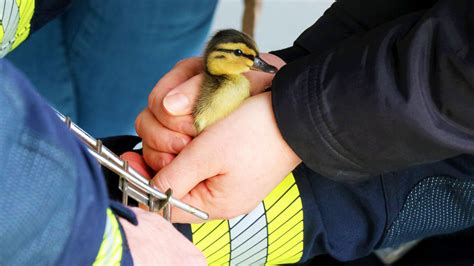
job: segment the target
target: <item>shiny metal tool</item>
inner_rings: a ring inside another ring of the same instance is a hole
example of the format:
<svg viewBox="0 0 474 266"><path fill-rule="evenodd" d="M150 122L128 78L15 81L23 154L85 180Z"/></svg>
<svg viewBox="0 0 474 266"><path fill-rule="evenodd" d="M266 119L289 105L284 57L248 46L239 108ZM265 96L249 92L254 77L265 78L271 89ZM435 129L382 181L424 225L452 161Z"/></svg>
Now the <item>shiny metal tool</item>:
<svg viewBox="0 0 474 266"><path fill-rule="evenodd" d="M122 159L103 145L101 140L97 140L91 136L74 123L72 122L70 117L67 117L55 110L58 116L76 136L86 144L91 155L97 159L100 164L117 174L120 178L119 184L119 188L123 193L122 203L126 206L128 202L128 196L148 206L150 211L156 212L163 210L163 215L169 222L171 218L171 204L204 220L208 220L208 214L200 210L178 200L172 197L172 192L170 188L165 193L161 192L152 186L148 180L131 167L129 167L128 162Z"/></svg>

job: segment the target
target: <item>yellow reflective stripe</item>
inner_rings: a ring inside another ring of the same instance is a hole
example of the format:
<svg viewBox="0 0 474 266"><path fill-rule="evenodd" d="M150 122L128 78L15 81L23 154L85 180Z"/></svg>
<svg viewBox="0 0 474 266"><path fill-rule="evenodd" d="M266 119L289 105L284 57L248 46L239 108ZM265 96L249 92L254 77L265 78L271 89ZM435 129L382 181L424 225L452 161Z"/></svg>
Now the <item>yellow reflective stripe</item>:
<svg viewBox="0 0 474 266"><path fill-rule="evenodd" d="M193 243L202 251L210 265L221 265L236 264L240 265L257 264L283 264L299 262L303 254L303 243L304 231L302 203L299 190L294 177L291 172L264 200L257 208L248 214L240 216L230 220L217 220L202 224L191 224Z"/></svg>
<svg viewBox="0 0 474 266"><path fill-rule="evenodd" d="M276 264L286 264L298 262L301 258L303 250L304 224L303 226L303 208L299 190L294 177L291 172L271 193L264 201L267 216L268 226L268 247L267 264L271 265Z"/></svg>
<svg viewBox="0 0 474 266"><path fill-rule="evenodd" d="M110 209L107 209L107 216L106 227L104 231L104 234L102 243L95 261L93 265L120 265L122 257L122 236L120 232L118 221L113 213Z"/></svg>
<svg viewBox="0 0 474 266"><path fill-rule="evenodd" d="M294 179L287 177L291 175L292 177L292 174L289 174L284 180L266 197L264 201L267 206L269 207L275 204L280 198L282 193L291 187L294 183Z"/></svg>
<svg viewBox="0 0 474 266"><path fill-rule="evenodd" d="M28 37L30 30L30 23L34 13L35 4L35 0L16 0L18 7L19 5L20 18L15 36L15 40L13 44L11 49L13 50Z"/></svg>
<svg viewBox="0 0 474 266"><path fill-rule="evenodd" d="M229 261L230 257L230 244L229 225L228 221L224 220L214 220L216 221L211 221L204 224L196 224L190 225L193 233L193 242L196 246L203 253L207 260L208 264L220 265Z"/></svg>
<svg viewBox="0 0 474 266"><path fill-rule="evenodd" d="M0 46L2 43L4 35L4 31L2 23L0 21Z"/></svg>
<svg viewBox="0 0 474 266"><path fill-rule="evenodd" d="M0 57L2 57L17 46L26 39L30 31L30 24L35 8L35 0L0 0Z"/></svg>

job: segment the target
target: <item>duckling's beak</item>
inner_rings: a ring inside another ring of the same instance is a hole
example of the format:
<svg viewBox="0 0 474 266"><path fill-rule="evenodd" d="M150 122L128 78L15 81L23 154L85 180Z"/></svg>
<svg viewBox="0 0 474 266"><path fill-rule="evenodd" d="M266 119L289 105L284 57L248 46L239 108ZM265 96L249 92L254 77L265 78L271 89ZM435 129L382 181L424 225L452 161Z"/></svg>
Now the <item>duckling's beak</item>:
<svg viewBox="0 0 474 266"><path fill-rule="evenodd" d="M258 56L257 56L254 58L253 65L251 68L252 70L256 70L261 71L268 73L275 73L277 72L277 68L274 66L269 64L263 60Z"/></svg>

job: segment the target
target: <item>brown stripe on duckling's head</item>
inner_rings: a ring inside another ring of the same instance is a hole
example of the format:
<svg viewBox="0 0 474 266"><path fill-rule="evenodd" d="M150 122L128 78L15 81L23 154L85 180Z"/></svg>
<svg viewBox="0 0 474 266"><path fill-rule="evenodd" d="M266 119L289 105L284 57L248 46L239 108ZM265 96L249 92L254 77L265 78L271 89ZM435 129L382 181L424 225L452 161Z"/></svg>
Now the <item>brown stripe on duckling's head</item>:
<svg viewBox="0 0 474 266"><path fill-rule="evenodd" d="M207 45L204 56L207 57L207 55L215 49L218 49L218 46L224 44L244 44L249 49L254 51L254 56L258 55L258 49L255 42L251 37L244 33L233 29L222 30L217 32L211 39Z"/></svg>
<svg viewBox="0 0 474 266"><path fill-rule="evenodd" d="M253 39L244 33L231 29L223 30L216 33L209 42L206 48L204 56L205 58L205 63L207 72L213 75L230 75L243 73L252 69L257 70L274 73L277 69L260 59L258 49Z"/></svg>

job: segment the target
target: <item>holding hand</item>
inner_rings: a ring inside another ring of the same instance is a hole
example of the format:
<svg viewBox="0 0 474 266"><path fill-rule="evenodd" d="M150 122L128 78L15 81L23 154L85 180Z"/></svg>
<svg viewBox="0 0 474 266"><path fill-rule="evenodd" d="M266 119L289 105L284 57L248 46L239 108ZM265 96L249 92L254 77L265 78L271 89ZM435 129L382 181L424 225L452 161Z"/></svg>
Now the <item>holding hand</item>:
<svg viewBox="0 0 474 266"><path fill-rule="evenodd" d="M157 171L169 163L191 140L197 134L193 124L192 109L198 94L203 77L204 65L202 58L190 58L180 62L168 73L160 80L150 94L148 101L148 107L137 117L135 125L137 133L143 140L143 152L146 163L152 168ZM271 81L274 75L266 73L252 71L245 74L251 83L251 95L258 94L271 85ZM273 65L280 67L285 63L279 58L270 54L262 54L261 57Z"/></svg>
<svg viewBox="0 0 474 266"><path fill-rule="evenodd" d="M209 213L211 219L224 218L230 218L250 211L297 166L301 161L286 143L280 134L273 115L271 104L271 93L264 93L250 98L237 110L224 119L204 131L183 149L179 155L167 166L160 170L153 180L154 184L162 191L172 187L174 196ZM196 222L195 218L176 209L173 212L173 221L178 222Z"/></svg>
<svg viewBox="0 0 474 266"><path fill-rule="evenodd" d="M162 169L153 180L159 189L166 189L170 187L174 190L174 196L209 212L212 218L228 218L252 210L300 161L284 141L279 133L272 111L270 92L250 98L233 114L206 130L191 143L191 139L196 135L191 114L194 102L197 97L202 80L203 62L198 58L192 58L181 62L159 81L149 97L149 107L140 114L136 122L137 133L143 138L143 150L145 162L155 170ZM251 84L251 93L254 95L261 92L270 85L273 75L260 72L245 73ZM175 210L173 215L174 221L191 222L194 218ZM268 54L262 54L265 60L280 67L285 63L278 58ZM166 168L180 151L182 153Z"/></svg>
<svg viewBox="0 0 474 266"><path fill-rule="evenodd" d="M204 71L204 66L201 58L191 58L180 62L158 82L148 97L148 107L143 110L136 119L135 126L137 133L143 140L143 152L146 163L155 170L159 170L172 160L196 134L191 114L193 101L197 95L195 90L203 76L199 74ZM164 101L166 96L166 108Z"/></svg>

